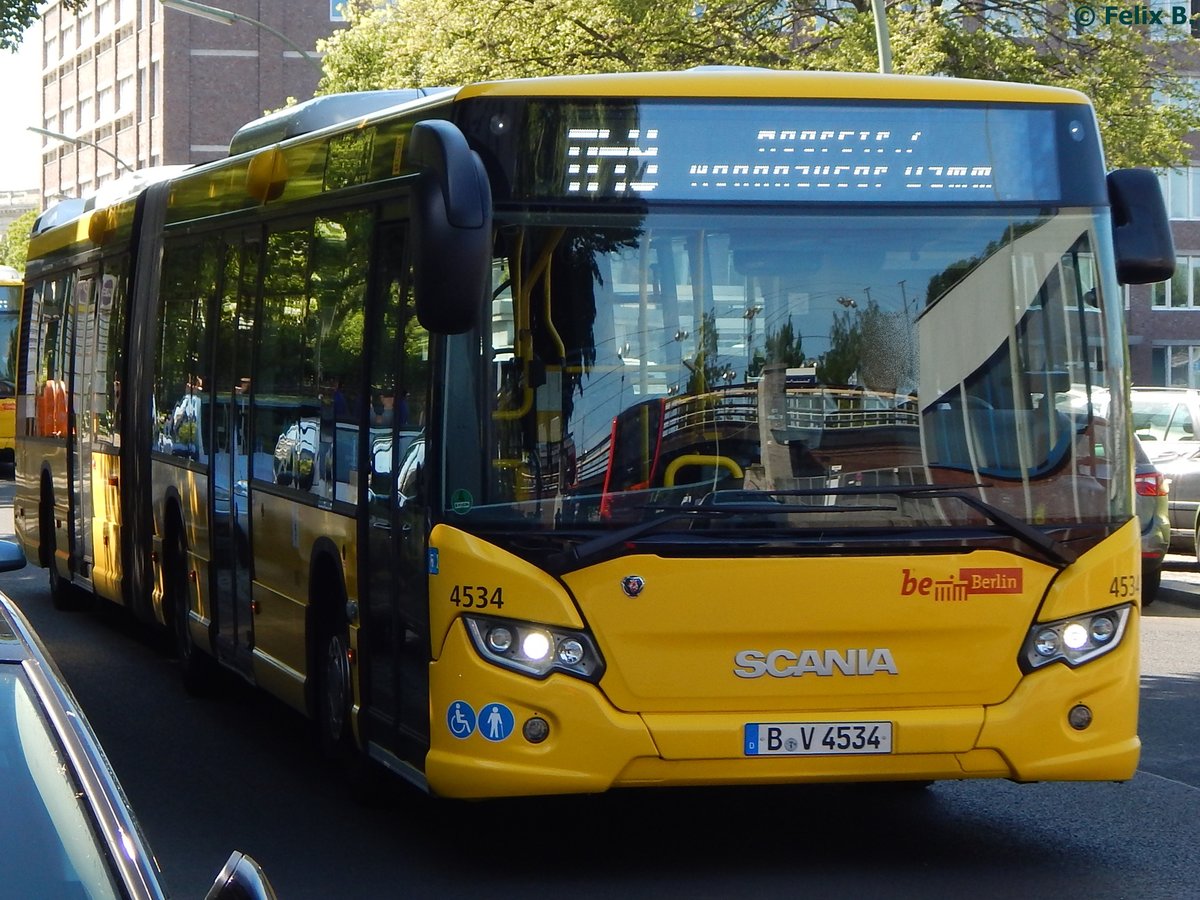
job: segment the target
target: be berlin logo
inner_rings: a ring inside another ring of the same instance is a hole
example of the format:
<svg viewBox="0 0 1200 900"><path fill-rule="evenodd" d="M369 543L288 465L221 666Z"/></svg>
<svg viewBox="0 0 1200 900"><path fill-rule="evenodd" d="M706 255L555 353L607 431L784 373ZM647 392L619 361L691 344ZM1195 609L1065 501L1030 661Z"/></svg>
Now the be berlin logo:
<svg viewBox="0 0 1200 900"><path fill-rule="evenodd" d="M1105 6L1077 5L1072 14L1077 27L1086 28L1097 24L1110 25L1115 24L1141 26L1187 25L1192 17L1188 5L1175 5L1153 9L1143 5L1125 6Z"/></svg>

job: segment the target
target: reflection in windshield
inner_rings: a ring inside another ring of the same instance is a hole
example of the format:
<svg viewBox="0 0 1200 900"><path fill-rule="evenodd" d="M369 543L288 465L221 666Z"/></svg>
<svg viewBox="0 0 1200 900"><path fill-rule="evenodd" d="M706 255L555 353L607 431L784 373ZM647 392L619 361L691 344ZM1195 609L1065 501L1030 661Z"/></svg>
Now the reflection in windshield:
<svg viewBox="0 0 1200 900"><path fill-rule="evenodd" d="M1129 502L1125 488L1107 481L1113 451L1088 396L1119 376L1120 354L1109 354L1091 241L1092 216L1009 210L1006 215L842 215L805 218L645 216L606 227L508 227L501 232L489 329L452 348L451 359L483 361L473 380L457 369L448 406L446 504L457 515L511 515L548 526L636 522L648 507L697 505L724 491L752 492L806 507L802 527L813 527L812 506L824 507L839 528L977 521L968 507L924 498L885 503L857 488L896 485L976 486L981 499L1032 523L1112 522ZM471 452L486 447L486 466Z"/></svg>

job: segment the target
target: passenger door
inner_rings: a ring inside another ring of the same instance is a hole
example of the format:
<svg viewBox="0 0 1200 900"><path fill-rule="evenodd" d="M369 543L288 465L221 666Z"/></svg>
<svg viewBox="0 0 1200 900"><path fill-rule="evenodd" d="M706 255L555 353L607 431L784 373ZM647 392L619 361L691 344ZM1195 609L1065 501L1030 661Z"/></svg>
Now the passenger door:
<svg viewBox="0 0 1200 900"><path fill-rule="evenodd" d="M404 227L394 224L379 228L376 251L378 277L374 280L376 323L372 333L370 381L372 390L367 466L364 571L361 583L366 585L360 642L364 651L365 694L369 708L368 740L419 768L429 745L428 698L428 667L430 655L426 575L427 518L421 488L419 457L423 461L424 400L428 390L428 336L416 321L404 253Z"/></svg>
<svg viewBox="0 0 1200 900"><path fill-rule="evenodd" d="M70 500L72 529L71 551L76 577L90 580L93 562L92 533L92 433L94 392L93 388L97 309L96 270L90 268L80 271L74 287L72 304L73 310L75 352L72 356L75 368L71 377L71 418L68 429L69 437Z"/></svg>
<svg viewBox="0 0 1200 900"><path fill-rule="evenodd" d="M251 671L253 639L251 608L252 556L250 549L250 437L249 426L252 354L260 258L259 236L247 234L226 244L222 293L218 300L213 353L211 419L210 452L210 516L213 552L212 569L217 658L246 674Z"/></svg>

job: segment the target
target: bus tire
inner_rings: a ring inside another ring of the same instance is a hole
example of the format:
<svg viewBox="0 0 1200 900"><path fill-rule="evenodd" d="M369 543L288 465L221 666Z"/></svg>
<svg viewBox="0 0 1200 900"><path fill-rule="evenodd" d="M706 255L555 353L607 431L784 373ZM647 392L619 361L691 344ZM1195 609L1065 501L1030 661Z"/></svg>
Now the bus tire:
<svg viewBox="0 0 1200 900"><path fill-rule="evenodd" d="M316 699L318 736L321 749L327 757L344 760L348 757L352 742L350 734L351 682L348 654L348 628L335 614L325 617L318 644L318 686Z"/></svg>
<svg viewBox="0 0 1200 900"><path fill-rule="evenodd" d="M180 665L181 680L186 691L193 696L204 696L212 691L215 673L215 664L212 658L194 643L189 625L190 611L186 545L182 535L182 527L177 525L169 542L164 561L164 578L168 592L167 599L175 653Z"/></svg>
<svg viewBox="0 0 1200 900"><path fill-rule="evenodd" d="M380 767L358 748L353 736L351 722L353 695L351 667L349 657L349 632L345 617L334 612L325 616L318 645L318 672L315 701L317 738L322 755L335 765L355 802L365 807L378 808L392 803L394 785Z"/></svg>
<svg viewBox="0 0 1200 900"><path fill-rule="evenodd" d="M69 581L62 576L57 567L57 557L56 534L52 495L44 490L39 511L40 553L42 563L47 567L50 598L54 608L61 611L73 610L78 604L78 597L74 588Z"/></svg>

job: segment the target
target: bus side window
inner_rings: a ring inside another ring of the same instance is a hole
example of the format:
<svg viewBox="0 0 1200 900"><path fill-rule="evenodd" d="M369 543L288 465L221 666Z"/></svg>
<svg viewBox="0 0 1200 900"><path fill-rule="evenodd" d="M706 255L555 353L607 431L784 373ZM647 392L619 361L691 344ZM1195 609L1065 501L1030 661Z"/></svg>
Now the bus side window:
<svg viewBox="0 0 1200 900"><path fill-rule="evenodd" d="M65 274L57 280L44 282L41 286L38 320L30 325L38 335L37 346L35 426L36 435L61 437L66 435L66 384L69 346L68 331L64 318L66 297L70 295L72 278ZM35 351L31 342L31 354Z"/></svg>
<svg viewBox="0 0 1200 900"><path fill-rule="evenodd" d="M310 299L322 325L314 334L317 340L316 356L321 362L321 379L333 388L321 420L321 447L326 455L324 496L343 502L356 503L358 497L360 432L364 419L370 411L370 391L363 381L364 344L367 339L363 326L373 213L365 210L352 210L314 221L310 265Z"/></svg>

